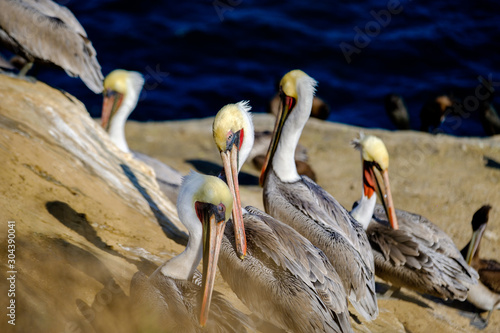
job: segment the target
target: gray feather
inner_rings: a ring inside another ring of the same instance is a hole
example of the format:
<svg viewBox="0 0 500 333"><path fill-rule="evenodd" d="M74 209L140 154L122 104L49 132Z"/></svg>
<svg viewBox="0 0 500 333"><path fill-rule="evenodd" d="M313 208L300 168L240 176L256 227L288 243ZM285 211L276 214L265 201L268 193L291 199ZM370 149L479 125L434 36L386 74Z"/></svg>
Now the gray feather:
<svg viewBox="0 0 500 333"><path fill-rule="evenodd" d="M399 225L399 230L392 230L388 225L384 209L381 205L377 205L374 214L374 218L366 230L373 248L377 275L396 286L409 288L419 292L439 297L445 299L452 299L465 300L469 287L477 283L477 272L467 265L450 237L434 224L424 217L419 215L399 210L395 210Z"/></svg>
<svg viewBox="0 0 500 333"><path fill-rule="evenodd" d="M73 77L80 77L85 84L95 93L103 93L103 77L100 66L96 57L96 52L85 31L73 14L65 7L48 0L0 0L0 41L13 51L31 61L53 64L65 70L67 74Z"/></svg>
<svg viewBox="0 0 500 333"><path fill-rule="evenodd" d="M342 280L351 303L359 313L368 320L376 319L378 312L375 291L373 254L367 237L361 225L328 193L304 175L298 182L288 183L282 183L273 170L269 169L264 188L264 205L267 213L289 225L309 240L324 252Z"/></svg>
<svg viewBox="0 0 500 333"><path fill-rule="evenodd" d="M219 269L224 279L247 307L264 319L285 330L296 332L352 332L347 308L345 291L339 277L322 252L294 230L254 207L246 207L247 213L243 215L247 240L247 256L241 261L235 253L234 233L230 222L226 227L220 254Z"/></svg>

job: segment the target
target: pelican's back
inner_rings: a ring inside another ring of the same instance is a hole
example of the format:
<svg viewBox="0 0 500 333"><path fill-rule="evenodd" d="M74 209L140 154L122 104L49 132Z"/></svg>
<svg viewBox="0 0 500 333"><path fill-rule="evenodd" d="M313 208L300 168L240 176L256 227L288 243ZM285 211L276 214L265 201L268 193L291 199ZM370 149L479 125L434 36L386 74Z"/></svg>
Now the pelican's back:
<svg viewBox="0 0 500 333"><path fill-rule="evenodd" d="M396 210L396 215L398 220L400 233L406 234L416 246L417 251L426 255L429 260L424 260L420 256L420 263L425 268L422 274L428 274L428 283L424 286L428 289L418 291L429 294L446 299L448 298L462 300L466 299L468 290L471 286L477 284L478 273L467 264L451 239L447 234L429 220L420 215L400 210ZM387 218L383 206L377 204L375 208L374 215L375 222L370 223L385 224L384 228L388 226Z"/></svg>
<svg viewBox="0 0 500 333"><path fill-rule="evenodd" d="M272 216L289 225L301 234L324 252L344 283L344 287L351 302L358 312L368 319L375 319L378 314L378 308L375 291L373 254L367 237L361 225L328 193L308 178L303 175L299 181L291 183L282 183L273 170L269 170L264 187L264 204L266 211Z"/></svg>
<svg viewBox="0 0 500 333"><path fill-rule="evenodd" d="M225 233L221 249L219 268L224 279L243 302L263 319L283 329L295 332L351 332L348 315L345 291L339 277L322 252L294 230L261 211L252 207L247 207L244 216L247 245L247 255L243 261L236 256L234 234L230 225L226 226Z"/></svg>

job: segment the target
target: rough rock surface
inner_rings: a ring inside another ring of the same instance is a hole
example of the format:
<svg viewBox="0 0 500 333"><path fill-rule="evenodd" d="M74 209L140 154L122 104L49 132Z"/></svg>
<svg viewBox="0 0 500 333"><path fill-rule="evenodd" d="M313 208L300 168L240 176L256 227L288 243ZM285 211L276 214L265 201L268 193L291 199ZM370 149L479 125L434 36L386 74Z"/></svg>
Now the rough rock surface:
<svg viewBox="0 0 500 333"><path fill-rule="evenodd" d="M0 307L3 311L0 327L1 332L107 332L133 332L126 307L131 276L139 269L149 275L155 267L180 252L186 239L172 203L160 193L150 169L114 147L101 129L88 115L83 105L73 97L40 83L35 84L0 75L0 201L0 256L7 262L7 220L16 221L16 327L9 325L6 318L8 302L7 264L2 266ZM487 202L493 206L487 231L481 247L482 257L500 258L500 137L484 139L435 136L410 131L398 132L363 130L380 136L384 140L391 155L390 174L395 204L399 208L425 215L449 234L460 249L466 244L471 234L470 221L475 210ZM198 120L157 123L128 123L126 131L131 148L150 155L185 173L192 169L213 174L220 169L219 156L211 138L212 118ZM348 143L360 132L359 128L310 119L299 142L309 149L309 161L317 175L319 183L349 209L361 192L361 166L359 154ZM355 332L478 332L477 324L471 325L474 308L467 303L453 302L447 303L403 289L390 298L379 300L380 317L371 323L352 320ZM243 204L262 208L262 191L257 184L259 172L247 163L241 176ZM272 130L274 121L271 115L258 114L254 118L256 130ZM222 279L218 278L215 289L224 292L230 301L244 311L248 311L237 299ZM500 332L500 313L494 313L485 332ZM380 291L388 288L382 281L378 282Z"/></svg>

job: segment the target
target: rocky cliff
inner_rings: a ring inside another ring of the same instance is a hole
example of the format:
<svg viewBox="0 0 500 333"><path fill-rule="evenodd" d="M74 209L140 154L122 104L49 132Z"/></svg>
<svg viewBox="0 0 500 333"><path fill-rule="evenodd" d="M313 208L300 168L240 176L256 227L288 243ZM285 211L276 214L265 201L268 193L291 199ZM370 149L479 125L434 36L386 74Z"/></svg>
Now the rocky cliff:
<svg viewBox="0 0 500 333"><path fill-rule="evenodd" d="M150 274L159 264L182 251L187 237L177 217L174 204L160 193L151 169L115 148L105 133L88 115L83 105L72 96L39 83L33 83L0 75L0 201L0 255L2 259L0 308L5 309L0 326L2 332L112 332L131 332L127 307L130 279L138 269ZM363 130L380 136L384 140L391 155L390 176L396 207L424 215L446 231L461 249L471 236L470 223L473 214L482 204L490 203L493 207L481 251L483 258L500 258L500 137L483 139L436 136L409 131L398 132ZM210 173L220 169L220 160L211 138L212 118L199 120L153 123L128 122L126 131L131 148L157 158L184 173L192 169ZM391 298L379 300L380 317L371 323L352 321L355 332L469 332L478 330L478 321L471 325L474 308L466 303L441 301L403 289ZM361 167L359 154L348 144L361 129L311 119L305 129L300 142L309 149L310 162L320 183L348 209L361 193ZM259 171L247 162L241 176L243 204L262 208L262 191L257 184ZM274 120L271 115L257 114L254 118L256 130L272 130ZM240 309L247 311L220 277L215 285ZM15 232L15 264L8 268L8 235ZM500 332L500 313L494 313L485 332ZM8 323L9 301L15 299L15 327ZM10 275L15 275L15 297L7 296L12 287ZM382 281L378 282L380 291L388 288Z"/></svg>

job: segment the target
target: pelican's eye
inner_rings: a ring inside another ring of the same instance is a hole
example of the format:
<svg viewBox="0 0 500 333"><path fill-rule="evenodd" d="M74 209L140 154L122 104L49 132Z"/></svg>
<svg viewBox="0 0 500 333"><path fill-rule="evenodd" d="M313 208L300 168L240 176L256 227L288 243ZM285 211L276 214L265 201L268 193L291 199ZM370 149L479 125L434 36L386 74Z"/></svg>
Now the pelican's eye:
<svg viewBox="0 0 500 333"><path fill-rule="evenodd" d="M220 203L217 207L219 213L225 213L226 208L224 204Z"/></svg>
<svg viewBox="0 0 500 333"><path fill-rule="evenodd" d="M227 135L227 143L232 143L234 135L235 134L231 131L229 131Z"/></svg>

